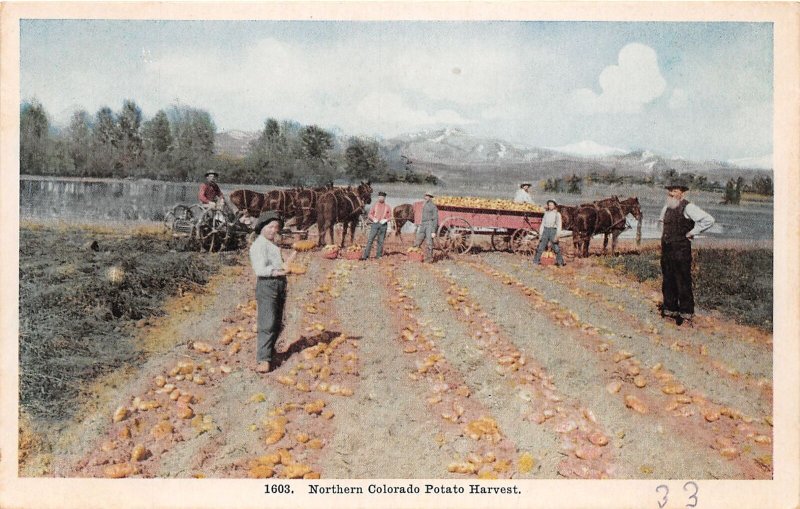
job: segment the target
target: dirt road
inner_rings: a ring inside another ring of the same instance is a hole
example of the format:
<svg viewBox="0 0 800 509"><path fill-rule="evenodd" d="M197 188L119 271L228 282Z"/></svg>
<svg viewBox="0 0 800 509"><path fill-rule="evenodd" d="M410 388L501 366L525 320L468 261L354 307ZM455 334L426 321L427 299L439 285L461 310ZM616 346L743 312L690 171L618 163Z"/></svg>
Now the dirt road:
<svg viewBox="0 0 800 509"><path fill-rule="evenodd" d="M528 260L506 253L486 253L421 265L389 247L389 255L378 261L323 260L317 253L302 254L308 273L291 277L285 329L278 346L282 365L268 376L255 373L255 321L254 282L248 268L231 274L205 297L217 304L179 311L168 320L195 325L174 330L174 345L142 366L130 381L114 390L94 421L80 429L83 437L53 459L55 475L102 477L547 478L677 478L768 479L772 477L772 335L707 313L698 317L693 329L660 320L655 309L660 296L653 284L638 283L592 261L575 262L564 268L533 268ZM148 328L147 335L162 335L165 323Z"/></svg>

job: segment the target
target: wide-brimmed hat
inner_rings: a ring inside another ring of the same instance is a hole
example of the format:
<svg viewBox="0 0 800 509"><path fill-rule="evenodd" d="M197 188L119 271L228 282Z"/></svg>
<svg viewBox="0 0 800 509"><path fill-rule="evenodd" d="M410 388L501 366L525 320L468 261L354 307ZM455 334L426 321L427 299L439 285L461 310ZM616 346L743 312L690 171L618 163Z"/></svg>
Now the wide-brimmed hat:
<svg viewBox="0 0 800 509"><path fill-rule="evenodd" d="M377 192L378 196L382 196L385 197L387 196L386 192L382 191Z"/></svg>
<svg viewBox="0 0 800 509"><path fill-rule="evenodd" d="M525 182L520 184L520 188L526 187L531 187L532 185L531 183Z"/></svg>
<svg viewBox="0 0 800 509"><path fill-rule="evenodd" d="M254 226L254 230L256 234L260 234L264 226L271 222L277 220L280 224L281 229L284 223L283 220L277 212L273 211L268 211L261 214L256 222Z"/></svg>
<svg viewBox="0 0 800 509"><path fill-rule="evenodd" d="M666 189L673 189L677 188L685 191L690 190L686 179L682 178L673 178L663 187Z"/></svg>
<svg viewBox="0 0 800 509"><path fill-rule="evenodd" d="M428 191L429 192L425 192L425 196L427 196L433 198L435 196L432 192Z"/></svg>
<svg viewBox="0 0 800 509"><path fill-rule="evenodd" d="M205 177L208 177L209 175L213 175L218 177L219 175L219 173L215 171L209 171L205 173Z"/></svg>
<svg viewBox="0 0 800 509"><path fill-rule="evenodd" d="M547 204L552 203L556 206L558 205L556 201L552 199L548 199L546 203Z"/></svg>

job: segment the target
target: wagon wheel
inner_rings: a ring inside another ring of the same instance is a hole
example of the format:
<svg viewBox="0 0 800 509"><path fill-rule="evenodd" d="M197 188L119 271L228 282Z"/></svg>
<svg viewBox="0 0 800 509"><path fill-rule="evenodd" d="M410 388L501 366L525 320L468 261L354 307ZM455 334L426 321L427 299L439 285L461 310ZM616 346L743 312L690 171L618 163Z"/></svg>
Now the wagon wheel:
<svg viewBox="0 0 800 509"><path fill-rule="evenodd" d="M222 212L213 209L209 209L197 220L195 231L195 236L199 241L201 250L206 250L209 252L218 252L223 250L229 241L230 233L230 229L227 220Z"/></svg>
<svg viewBox="0 0 800 509"><path fill-rule="evenodd" d="M519 229L514 232L511 238L511 248L514 253L529 256L534 252L538 244L538 234L535 230Z"/></svg>
<svg viewBox="0 0 800 509"><path fill-rule="evenodd" d="M511 239L513 234L507 230L493 230L490 239L492 248L496 251L506 251L510 249L511 243Z"/></svg>
<svg viewBox="0 0 800 509"><path fill-rule="evenodd" d="M167 228L174 230L176 221L183 220L188 221L198 216L188 206L179 204L172 208L165 216L164 222Z"/></svg>
<svg viewBox="0 0 800 509"><path fill-rule="evenodd" d="M473 244L473 230L469 222L462 218L452 217L447 219L439 226L438 237L445 240L443 248L446 251L451 251L460 254L467 253L471 248Z"/></svg>

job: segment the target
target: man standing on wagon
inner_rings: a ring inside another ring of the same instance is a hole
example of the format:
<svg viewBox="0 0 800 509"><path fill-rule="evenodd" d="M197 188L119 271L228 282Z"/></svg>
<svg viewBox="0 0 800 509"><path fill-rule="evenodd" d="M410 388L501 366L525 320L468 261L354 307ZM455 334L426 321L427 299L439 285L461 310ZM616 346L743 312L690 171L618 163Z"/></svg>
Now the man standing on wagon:
<svg viewBox="0 0 800 509"><path fill-rule="evenodd" d="M532 184L526 182L521 184L519 189L517 190L513 201L517 203L534 203L529 191Z"/></svg>
<svg viewBox="0 0 800 509"><path fill-rule="evenodd" d="M689 187L681 180L674 180L666 185L667 193L666 203L661 212L659 221L662 225L661 252L662 286L662 317L674 318L678 326L685 321L691 322L694 316L694 306L691 267L692 262L691 241L696 235L710 228L715 222L714 218L696 205L688 202L684 196Z"/></svg>
<svg viewBox="0 0 800 509"><path fill-rule="evenodd" d="M386 193L381 190L378 194L378 200L374 205L370 207L368 218L371 224L368 240L360 260L365 260L369 258L373 242L377 236L377 243L376 258L381 258L383 250L383 246L388 227L388 223L392 216L392 209L385 201Z"/></svg>
<svg viewBox="0 0 800 509"><path fill-rule="evenodd" d="M216 181L218 173L214 171L208 171L205 175L207 181L201 184L198 194L199 201L206 207L214 205L221 206L225 203L224 195Z"/></svg>
<svg viewBox="0 0 800 509"><path fill-rule="evenodd" d="M414 247L420 247L423 242L427 242L427 248L425 252L425 262L431 262L433 257L433 240L439 227L438 218L438 209L433 202L433 193L427 192L424 197L425 202L422 208L420 224L416 234L416 238L414 243Z"/></svg>
<svg viewBox="0 0 800 509"><path fill-rule="evenodd" d="M560 213L557 209L557 203L551 199L546 202L546 209L539 230L539 241L533 261L534 265L540 265L541 256L549 243L552 247L552 249L556 256L556 262L559 267L565 265L559 246L559 239L562 229L562 218Z"/></svg>

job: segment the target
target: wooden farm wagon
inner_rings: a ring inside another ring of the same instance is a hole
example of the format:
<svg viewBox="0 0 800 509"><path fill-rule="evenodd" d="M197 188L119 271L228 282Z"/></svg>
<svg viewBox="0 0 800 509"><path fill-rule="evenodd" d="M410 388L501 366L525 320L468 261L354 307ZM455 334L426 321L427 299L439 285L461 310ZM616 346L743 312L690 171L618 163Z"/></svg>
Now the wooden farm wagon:
<svg viewBox="0 0 800 509"><path fill-rule="evenodd" d="M538 232L544 212L508 210L467 206L437 204L439 221L439 228L437 234L441 248L449 252L460 254L467 253L473 246L475 235L490 235L491 246L495 250L510 250L515 253L531 255L538 244ZM420 225L424 201L418 201L413 204L415 225Z"/></svg>

